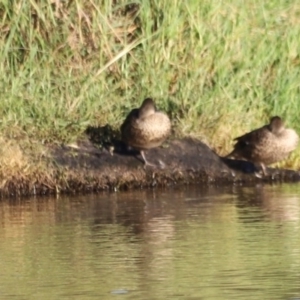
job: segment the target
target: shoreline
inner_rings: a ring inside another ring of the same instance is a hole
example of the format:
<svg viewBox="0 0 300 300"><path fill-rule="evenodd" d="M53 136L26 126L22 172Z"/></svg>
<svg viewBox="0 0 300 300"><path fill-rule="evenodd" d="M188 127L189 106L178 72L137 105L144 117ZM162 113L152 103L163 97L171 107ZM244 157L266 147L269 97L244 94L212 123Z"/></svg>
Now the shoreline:
<svg viewBox="0 0 300 300"><path fill-rule="evenodd" d="M138 155L124 150L121 143L115 140L110 147L103 146L99 148L86 137L74 145L54 145L48 146L48 155L43 157L40 161L46 168L38 167L32 176L27 177L23 174L15 175L2 182L0 193L2 197L30 196L35 195L90 193L104 191L113 191L140 188L168 187L194 184L226 185L235 184L272 183L293 182L300 182L300 172L291 170L267 168L268 175L263 178L255 177L256 168L251 162L228 159L220 157L206 145L198 140L190 138L177 139L169 141L166 146L149 150L146 154L149 161L157 163L161 160L166 167L162 168L144 167Z"/></svg>

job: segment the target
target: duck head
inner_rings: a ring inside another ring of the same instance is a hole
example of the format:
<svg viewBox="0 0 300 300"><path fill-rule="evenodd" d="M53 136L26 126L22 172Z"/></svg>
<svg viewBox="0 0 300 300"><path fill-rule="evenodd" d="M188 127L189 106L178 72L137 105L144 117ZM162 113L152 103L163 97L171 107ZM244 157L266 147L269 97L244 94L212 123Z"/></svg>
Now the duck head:
<svg viewBox="0 0 300 300"><path fill-rule="evenodd" d="M283 120L278 116L275 116L271 118L270 121L269 127L271 132L275 133L279 133L283 131L285 128Z"/></svg>
<svg viewBox="0 0 300 300"><path fill-rule="evenodd" d="M156 111L156 107L154 102L152 98L146 98L143 102L140 108L139 109L139 117L142 118L147 117L155 113Z"/></svg>

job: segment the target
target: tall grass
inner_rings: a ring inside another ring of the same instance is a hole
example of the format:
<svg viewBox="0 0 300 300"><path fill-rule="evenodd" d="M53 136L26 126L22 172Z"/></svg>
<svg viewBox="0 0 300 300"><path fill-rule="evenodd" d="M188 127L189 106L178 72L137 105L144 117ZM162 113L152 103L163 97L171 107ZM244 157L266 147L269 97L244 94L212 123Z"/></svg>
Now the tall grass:
<svg viewBox="0 0 300 300"><path fill-rule="evenodd" d="M3 136L11 138L28 139L46 142L63 142L77 139L88 125L103 125L108 123L116 129L131 108L140 104L147 95L155 99L159 108L168 112L179 135L192 135L201 139L223 155L230 150L232 138L263 124L273 115L281 115L287 124L300 132L299 118L300 106L299 94L300 86L300 3L296 1L272 0L223 0L193 0L181 1L155 0L145 1L79 0L59 1L22 0L10 1L0 2L0 85L1 89L0 110L1 116L0 129ZM287 164L300 167L299 150Z"/></svg>

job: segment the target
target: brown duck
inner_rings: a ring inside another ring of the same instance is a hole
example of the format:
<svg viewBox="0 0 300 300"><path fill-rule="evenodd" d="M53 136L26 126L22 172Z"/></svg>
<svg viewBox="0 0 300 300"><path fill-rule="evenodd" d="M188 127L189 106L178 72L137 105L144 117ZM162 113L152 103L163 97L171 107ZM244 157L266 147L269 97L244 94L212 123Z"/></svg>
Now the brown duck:
<svg viewBox="0 0 300 300"><path fill-rule="evenodd" d="M150 98L146 98L140 107L134 109L129 113L121 127L122 140L129 146L139 151L146 165L156 166L147 161L144 152L146 150L160 146L165 140L169 135L171 131L171 123L169 117L164 113L156 110L155 102Z"/></svg>
<svg viewBox="0 0 300 300"><path fill-rule="evenodd" d="M260 165L265 176L267 174L265 165L268 165L285 159L297 146L299 138L297 133L292 129L285 128L284 123L280 117L275 116L270 119L270 123L262 127L245 134L245 135L235 138L236 143L234 146L234 150L226 157L233 157L239 159L244 159L256 164Z"/></svg>

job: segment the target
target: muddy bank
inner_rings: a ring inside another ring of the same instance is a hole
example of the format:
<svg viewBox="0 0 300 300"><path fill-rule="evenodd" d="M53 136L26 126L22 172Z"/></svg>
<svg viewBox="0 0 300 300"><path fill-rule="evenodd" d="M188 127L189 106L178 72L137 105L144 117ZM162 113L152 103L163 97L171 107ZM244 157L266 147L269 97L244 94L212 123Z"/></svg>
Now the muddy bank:
<svg viewBox="0 0 300 300"><path fill-rule="evenodd" d="M164 147L153 149L146 152L147 159L151 162L157 164L159 167L144 167L139 155L133 151L128 151L122 143L117 141L113 143L94 143L87 137L77 143L72 145L49 146L47 161L48 167L43 171L37 173L34 179L20 175L9 180L1 189L2 196L31 195L62 193L73 193L134 188L161 187L184 184L222 184L266 182L294 182L300 180L300 172L290 170L268 169L268 176L261 178L255 177L256 167L249 162L226 159L220 157L200 141L189 138L169 141Z"/></svg>
<svg viewBox="0 0 300 300"><path fill-rule="evenodd" d="M99 190L163 186L167 186L179 184L193 184L197 183L202 184L208 183L219 184L245 183L266 181L265 182L300 181L300 173L295 171L290 170L268 169L268 176L262 179L256 176L257 170L254 165L248 162L221 158L204 144L201 141L188 138L180 140L175 140L171 141L164 147L153 149L146 152L147 159L153 163L157 164L157 167L145 167L141 161L138 153L127 151L121 143L115 143L113 148L105 147L98 149L88 139L78 144L78 148L63 146L55 149L52 153L54 160L60 168L64 168L65 172L67 185L59 187L61 191L95 191Z"/></svg>

